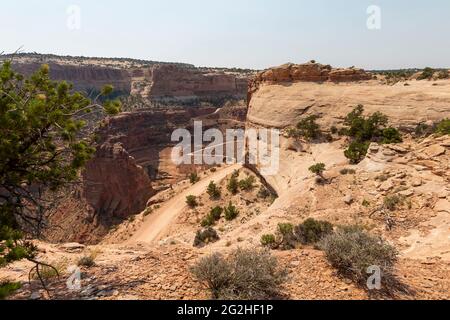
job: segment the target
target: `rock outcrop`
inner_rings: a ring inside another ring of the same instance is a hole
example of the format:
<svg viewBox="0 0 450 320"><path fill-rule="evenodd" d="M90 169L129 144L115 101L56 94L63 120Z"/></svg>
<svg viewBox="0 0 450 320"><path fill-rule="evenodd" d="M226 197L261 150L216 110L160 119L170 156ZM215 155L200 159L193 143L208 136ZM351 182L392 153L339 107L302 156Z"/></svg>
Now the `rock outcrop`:
<svg viewBox="0 0 450 320"><path fill-rule="evenodd" d="M432 123L448 117L450 113L450 80L441 80L437 82L425 81L410 81L408 87L401 83L393 85L387 85L377 80L370 80L370 75L359 69L333 69L328 66L309 63L298 67L293 64L259 73L250 83L248 106L248 121L253 124L281 128L296 125L301 118L310 115L320 115L319 124L325 129L335 126L339 127L347 114L356 106L360 104L364 105L366 113L380 111L389 117L391 124L405 129L414 130L419 123ZM299 68L305 72L297 78L302 80L293 80L292 73Z"/></svg>
<svg viewBox="0 0 450 320"><path fill-rule="evenodd" d="M144 96L152 100L161 101L170 101L185 102L199 100L209 100L213 101L218 99L231 98L243 99L246 95L247 91L247 78L231 73L208 71L202 71L196 68L173 65L168 65L163 64L153 66L147 70L134 71L132 94Z"/></svg>
<svg viewBox="0 0 450 320"><path fill-rule="evenodd" d="M136 160L130 156L120 143L113 144L105 143L98 148L94 158L87 165L83 174L83 196L92 207L97 214L103 215L104 218L126 218L134 214L139 213L145 209L148 199L155 193L152 187L151 181L148 175L142 167L137 165Z"/></svg>
<svg viewBox="0 0 450 320"><path fill-rule="evenodd" d="M113 85L117 94L130 94L131 90L131 75L127 70L116 68L98 66L72 65L65 65L54 63L50 63L50 76L53 80L58 81L64 80L73 84L75 90L88 92L99 91L106 85ZM16 63L13 66L16 71L25 75L30 75L37 71L42 63L32 62L28 63Z"/></svg>
<svg viewBox="0 0 450 320"><path fill-rule="evenodd" d="M257 91L260 85L264 83L272 84L296 82L340 82L350 82L368 80L372 79L372 75L366 72L362 69L354 68L355 67L344 69L335 69L328 65L324 65L314 62L311 62L303 64L286 64L281 66L268 69L259 73L250 81L249 88L249 94L248 99L250 100L253 93Z"/></svg>
<svg viewBox="0 0 450 320"><path fill-rule="evenodd" d="M86 92L94 96L105 85L110 84L114 86L116 95L126 96L130 95L141 98L145 101L171 102L199 106L203 102L221 103L228 99L244 99L247 94L249 72L232 69L198 68L192 65L176 63L167 63L127 59L116 59L77 57L62 57L50 55L24 54L16 57L4 56L0 58L0 62L5 59L14 59L13 67L17 71L28 76L37 71L42 64L48 64L50 68L50 77L54 80L64 80L74 84L74 89Z"/></svg>

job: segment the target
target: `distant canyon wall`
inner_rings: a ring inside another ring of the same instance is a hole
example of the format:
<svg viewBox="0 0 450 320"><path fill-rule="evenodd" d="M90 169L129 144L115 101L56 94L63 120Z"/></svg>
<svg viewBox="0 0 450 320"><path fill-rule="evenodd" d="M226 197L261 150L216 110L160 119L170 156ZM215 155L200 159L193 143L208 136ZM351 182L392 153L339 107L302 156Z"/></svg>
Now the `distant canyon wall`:
<svg viewBox="0 0 450 320"><path fill-rule="evenodd" d="M115 90L125 94L129 94L131 90L131 83L132 79L129 71L122 69L110 68L98 66L85 66L65 65L53 63L49 63L51 80L60 81L64 80L73 84L75 90L89 92L93 90L100 91L102 87L109 84L114 86ZM30 75L40 69L41 63L35 62L30 62L28 63L14 63L13 66L16 71L26 75Z"/></svg>
<svg viewBox="0 0 450 320"><path fill-rule="evenodd" d="M64 80L74 84L74 89L87 92L100 91L103 86L109 84L113 85L117 94L138 96L151 101L174 102L185 102L220 101L228 98L239 99L245 99L247 94L248 78L237 73L219 71L213 69L206 71L194 67L171 64L156 64L148 67L128 68L108 67L94 64L90 65L82 64L78 65L60 64L53 62L49 62L50 70L50 75L53 80ZM13 63L14 69L23 74L30 75L37 70L43 62L32 62L28 61Z"/></svg>
<svg viewBox="0 0 450 320"><path fill-rule="evenodd" d="M183 101L197 99L201 100L204 99L235 98L242 99L246 97L248 80L246 77L238 76L234 74L213 71L207 72L192 68L188 68L171 65L157 65L147 70L134 70L133 85L132 94L139 95L155 100L164 101L164 100Z"/></svg>

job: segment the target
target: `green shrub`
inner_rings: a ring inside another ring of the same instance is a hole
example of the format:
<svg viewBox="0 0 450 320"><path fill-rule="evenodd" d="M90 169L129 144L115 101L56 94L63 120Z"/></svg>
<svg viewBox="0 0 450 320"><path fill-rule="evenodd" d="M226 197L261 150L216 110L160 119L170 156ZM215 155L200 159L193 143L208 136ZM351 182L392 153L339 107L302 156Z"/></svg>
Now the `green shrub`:
<svg viewBox="0 0 450 320"><path fill-rule="evenodd" d="M349 159L352 164L356 164L363 160L367 153L370 143L370 142L393 143L397 143L402 141L401 135L397 129L390 127L386 128L388 121L387 116L379 112L376 112L369 116L363 116L364 108L362 105L358 105L352 112L348 114L344 121L344 125L347 126L341 133L352 138L352 141L348 148L345 152L345 156Z"/></svg>
<svg viewBox="0 0 450 320"><path fill-rule="evenodd" d="M210 199L215 200L219 199L221 196L221 192L217 185L216 185L212 180L208 186L207 191L207 192L210 197Z"/></svg>
<svg viewBox="0 0 450 320"><path fill-rule="evenodd" d="M367 142L362 143L357 141L353 141L349 146L348 149L344 151L345 156L349 159L351 164L357 164L361 162L365 157L367 154L370 144L371 143Z"/></svg>
<svg viewBox="0 0 450 320"><path fill-rule="evenodd" d="M288 235L292 233L294 229L294 226L292 224L288 223L281 223L279 224L278 225L278 231L279 231L282 236Z"/></svg>
<svg viewBox="0 0 450 320"><path fill-rule="evenodd" d="M245 191L249 191L253 190L255 182L255 180L256 180L254 176L248 176L247 178L240 181L239 182L239 186L241 190Z"/></svg>
<svg viewBox="0 0 450 320"><path fill-rule="evenodd" d="M216 231L212 227L208 227L204 229L197 231L196 236L194 240L194 246L197 247L203 247L209 244L217 241L220 239Z"/></svg>
<svg viewBox="0 0 450 320"><path fill-rule="evenodd" d="M318 163L314 165L310 167L309 166L309 171L315 174L319 177L321 177L317 180L321 180L322 183L324 179L325 181L326 179L323 175L324 172L326 168L326 165L323 163Z"/></svg>
<svg viewBox="0 0 450 320"><path fill-rule="evenodd" d="M201 226L204 227L209 227L215 225L216 222L219 221L223 212L223 208L222 208L218 206L216 207L211 209L210 213L201 221Z"/></svg>
<svg viewBox="0 0 450 320"><path fill-rule="evenodd" d="M313 116L308 116L307 118L303 119L297 124L296 128L297 130L296 135L300 136L308 140L312 140L317 139L321 136L321 132L320 127L316 122L320 117L316 115L311 115Z"/></svg>
<svg viewBox="0 0 450 320"><path fill-rule="evenodd" d="M437 126L435 132L436 133L440 135L450 135L450 119L443 119Z"/></svg>
<svg viewBox="0 0 450 320"><path fill-rule="evenodd" d="M195 173L191 173L189 176L189 179L191 184L195 184L200 181L200 178L197 173L193 172Z"/></svg>
<svg viewBox="0 0 450 320"><path fill-rule="evenodd" d="M320 241L324 237L332 233L333 231L333 226L330 222L324 221L318 221L314 219L310 218L295 228L295 234L298 240L303 244L314 244Z"/></svg>
<svg viewBox="0 0 450 320"><path fill-rule="evenodd" d="M205 228L206 227L214 226L216 222L216 221L212 215L210 214L208 214L201 222L201 226Z"/></svg>
<svg viewBox="0 0 450 320"><path fill-rule="evenodd" d="M239 214L239 212L237 208L231 203L233 202L229 202L229 205L224 209L225 213L225 218L227 221L231 221L235 219L236 219Z"/></svg>
<svg viewBox="0 0 450 320"><path fill-rule="evenodd" d="M288 223L280 223L278 226L278 233L281 239L277 248L281 250L288 250L295 249L297 246L298 242L296 237L294 233L294 227L292 224Z"/></svg>
<svg viewBox="0 0 450 320"><path fill-rule="evenodd" d="M344 125L348 126L347 131L347 135L351 137L360 142L369 141L377 137L382 137L382 127L386 126L388 122L387 116L379 112L375 112L375 113L367 117L363 116L364 111L364 107L362 105L358 105L352 112L348 114L344 121Z"/></svg>
<svg viewBox="0 0 450 320"><path fill-rule="evenodd" d="M13 293L21 288L21 284L19 283L7 282L4 282L0 283L0 300L4 300L5 299L9 296L13 294Z"/></svg>
<svg viewBox="0 0 450 320"><path fill-rule="evenodd" d="M399 143L403 142L403 140L400 133L397 129L390 127L383 130L383 138L382 143L385 144L390 144Z"/></svg>
<svg viewBox="0 0 450 320"><path fill-rule="evenodd" d="M186 201L187 205L191 208L194 208L198 206L197 197L192 195L190 195L186 197Z"/></svg>
<svg viewBox="0 0 450 320"><path fill-rule="evenodd" d="M221 216L223 212L223 208L218 206L217 206L212 209L211 208L210 214L213 218L213 219L217 221L220 220Z"/></svg>
<svg viewBox="0 0 450 320"><path fill-rule="evenodd" d="M287 278L287 272L279 267L276 258L272 257L267 250L249 249L237 249L226 258L218 253L202 258L195 266L191 268L191 272L198 281L207 285L211 293L212 299L229 300L266 300L280 297L281 287Z"/></svg>
<svg viewBox="0 0 450 320"><path fill-rule="evenodd" d="M227 187L227 189L231 194L235 195L238 193L239 189L239 183L237 177L233 174L228 182Z"/></svg>
<svg viewBox="0 0 450 320"><path fill-rule="evenodd" d="M435 70L429 67L428 67L424 69L421 74L418 78L418 80L430 80L433 76L435 72Z"/></svg>
<svg viewBox="0 0 450 320"><path fill-rule="evenodd" d="M266 234L261 237L261 243L263 246L272 247L273 247L276 242L276 238L274 234Z"/></svg>
<svg viewBox="0 0 450 320"><path fill-rule="evenodd" d="M382 281L385 288L389 288L398 284L394 274L394 266L398 259L398 252L394 247L384 241L380 238L368 234L358 227L349 227L341 228L336 232L325 237L320 243L320 248L324 250L327 258L333 267L337 269L340 274L351 279L361 286L365 286L369 276L367 272L369 267L374 266L378 266L382 272Z"/></svg>

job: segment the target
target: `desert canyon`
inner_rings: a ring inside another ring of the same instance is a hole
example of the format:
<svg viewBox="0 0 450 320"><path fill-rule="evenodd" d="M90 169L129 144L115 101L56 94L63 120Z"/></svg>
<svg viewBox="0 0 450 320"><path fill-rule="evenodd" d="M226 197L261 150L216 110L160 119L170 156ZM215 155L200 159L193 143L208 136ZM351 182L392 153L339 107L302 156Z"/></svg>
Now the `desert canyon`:
<svg viewBox="0 0 450 320"><path fill-rule="evenodd" d="M82 268L82 287L79 291L67 290L65 273L49 281L48 288L51 296L35 281L28 282L30 262L20 261L0 269L0 279L24 282L13 299L151 299L209 299L208 291L192 277L189 268L201 258L215 252L227 253L239 247L247 248L260 247L263 235L275 233L280 224L298 225L309 218L328 221L334 225L360 225L366 230L385 239L399 251L398 277L412 290L395 295L395 299L450 299L450 135L418 134L418 128L430 127L450 117L450 78L418 80L415 76L389 83L384 74L354 68L335 68L312 61L300 64L287 64L260 71L235 69L201 68L186 64L164 63L127 59L79 58L27 54L16 57L13 64L19 72L29 75L43 63L49 64L52 78L72 82L75 89L95 94L106 84L113 84L116 93L128 104L126 110L117 116L102 119L97 133L97 151L81 174L80 183L65 191L48 217L48 225L41 239L35 240L39 250L39 259L65 270L87 254L95 255L95 265ZM202 121L205 128L227 129L273 128L281 131L280 168L276 175L263 175L259 167L239 164L214 166L198 165L175 165L170 159L175 144L171 139L172 132L180 127L193 131L194 121ZM288 280L282 285L286 299L381 299L337 274L321 251L309 244L294 249L270 251L288 271ZM365 114L380 112L388 117L390 126L400 129L404 142L391 144L371 143L365 158L357 164L351 164L344 154L350 139L338 133L343 127L346 116L358 105L363 105ZM230 202L237 208L239 215L232 220L221 218L213 225L219 238L202 246L192 246L203 220L213 206L226 207ZM310 141L288 134L290 130L308 116L315 116L326 140ZM239 180L254 179L253 188L234 194L226 188L233 176ZM329 183L319 184L316 176L308 169L316 163L326 164L324 175ZM221 191L220 199L212 199L206 191L212 180ZM393 197L400 199L393 211L383 206ZM189 207L185 199L190 196L196 196L198 206ZM198 179L192 184L189 178L194 172Z"/></svg>

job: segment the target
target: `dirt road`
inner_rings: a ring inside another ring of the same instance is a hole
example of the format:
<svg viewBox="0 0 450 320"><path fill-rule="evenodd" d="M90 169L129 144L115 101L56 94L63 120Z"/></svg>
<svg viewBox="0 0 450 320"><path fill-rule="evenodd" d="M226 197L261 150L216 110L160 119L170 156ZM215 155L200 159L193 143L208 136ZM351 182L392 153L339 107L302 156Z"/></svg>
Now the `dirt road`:
<svg viewBox="0 0 450 320"><path fill-rule="evenodd" d="M236 164L222 169L202 180L176 196L170 200L148 217L142 226L128 242L132 243L139 242L151 243L160 240L165 235L164 233L170 225L186 207L186 197L190 195L199 196L205 192L210 182L213 181L217 183L228 175L243 167L241 164Z"/></svg>

